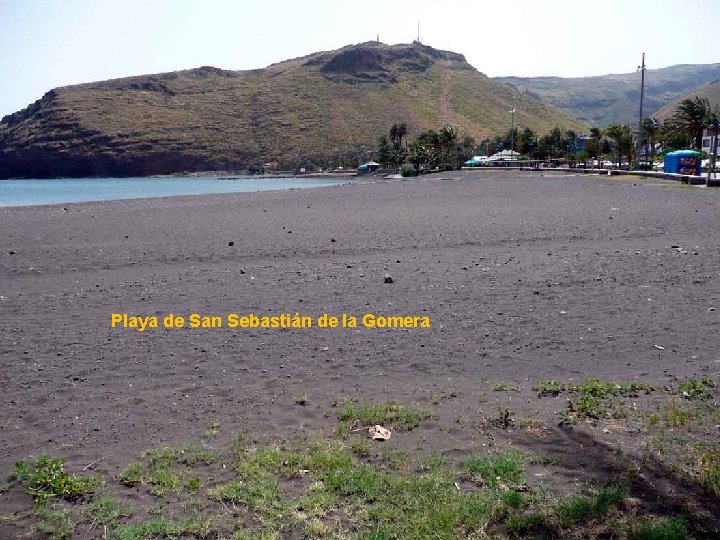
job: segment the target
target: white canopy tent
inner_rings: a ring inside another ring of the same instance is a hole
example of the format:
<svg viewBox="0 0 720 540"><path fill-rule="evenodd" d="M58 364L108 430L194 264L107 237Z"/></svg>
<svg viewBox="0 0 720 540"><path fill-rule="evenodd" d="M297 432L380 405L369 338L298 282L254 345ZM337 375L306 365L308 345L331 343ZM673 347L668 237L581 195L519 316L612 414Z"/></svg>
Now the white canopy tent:
<svg viewBox="0 0 720 540"><path fill-rule="evenodd" d="M518 160L521 155L518 151L504 150L497 153L486 159L489 161Z"/></svg>

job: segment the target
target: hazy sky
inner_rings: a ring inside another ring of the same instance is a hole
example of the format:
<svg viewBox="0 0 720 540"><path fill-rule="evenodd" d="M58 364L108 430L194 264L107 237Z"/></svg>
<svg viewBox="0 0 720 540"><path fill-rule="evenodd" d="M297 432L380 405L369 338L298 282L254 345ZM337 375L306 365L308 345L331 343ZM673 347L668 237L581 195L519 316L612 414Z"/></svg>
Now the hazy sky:
<svg viewBox="0 0 720 540"><path fill-rule="evenodd" d="M715 36L720 19L720 0L606 0L590 2L583 0L409 0L366 0L350 2L339 0L0 0L0 116L21 109L54 87L119 77L176 70L209 65L227 69L250 69L315 52L375 39L378 34L382 43L408 43L416 38L418 20L423 44L462 53L473 66L490 76L511 75L536 76L542 75L577 76L632 72L639 64L642 52L646 52L649 69L681 63L720 63Z"/></svg>

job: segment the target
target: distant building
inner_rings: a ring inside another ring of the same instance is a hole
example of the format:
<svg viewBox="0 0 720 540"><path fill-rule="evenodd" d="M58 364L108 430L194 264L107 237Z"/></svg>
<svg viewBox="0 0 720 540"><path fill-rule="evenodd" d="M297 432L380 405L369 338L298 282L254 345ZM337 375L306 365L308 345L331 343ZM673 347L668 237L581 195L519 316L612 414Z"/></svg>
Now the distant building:
<svg viewBox="0 0 720 540"><path fill-rule="evenodd" d="M497 153L487 158L487 161L514 161L519 159L521 155L519 152L515 151L508 150L504 150Z"/></svg>
<svg viewBox="0 0 720 540"><path fill-rule="evenodd" d="M380 168L380 164L371 161L367 163L359 165L358 170L360 172L372 172L377 170Z"/></svg>
<svg viewBox="0 0 720 540"><path fill-rule="evenodd" d="M588 143L592 141L592 136L582 134L577 137L576 142L576 146L575 151L579 154L583 152L587 147Z"/></svg>
<svg viewBox="0 0 720 540"><path fill-rule="evenodd" d="M702 145L702 150L708 154L713 154L713 139L715 136L713 128L706 128L703 130ZM718 140L717 147L720 147L720 140Z"/></svg>

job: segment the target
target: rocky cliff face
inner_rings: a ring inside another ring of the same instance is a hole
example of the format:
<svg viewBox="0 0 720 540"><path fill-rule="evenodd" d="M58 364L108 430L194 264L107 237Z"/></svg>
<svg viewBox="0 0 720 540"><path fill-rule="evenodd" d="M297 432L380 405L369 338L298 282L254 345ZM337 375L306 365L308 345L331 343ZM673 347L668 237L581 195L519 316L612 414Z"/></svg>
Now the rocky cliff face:
<svg viewBox="0 0 720 540"><path fill-rule="evenodd" d="M508 129L507 111L517 100L516 122L542 132L558 125L563 128L579 128L579 122L527 94L489 79L468 64L462 55L416 44L390 46L369 42L279 63L261 70L230 71L209 67L170 73L140 76L54 89L26 108L0 120L0 177L109 176L143 175L210 170L236 170L267 161L301 165L314 158L369 157L377 139L395 122L407 122L411 134L451 122L461 133L479 137Z"/></svg>
<svg viewBox="0 0 720 540"><path fill-rule="evenodd" d="M463 55L445 51L440 51L417 43L412 45L384 48L372 43L347 48L340 51L315 57L307 61L306 66L320 66L320 71L331 80L350 82L377 81L394 83L398 81L398 73L424 73L431 67L435 60L441 60L456 64L454 68L473 70L472 66L467 63Z"/></svg>

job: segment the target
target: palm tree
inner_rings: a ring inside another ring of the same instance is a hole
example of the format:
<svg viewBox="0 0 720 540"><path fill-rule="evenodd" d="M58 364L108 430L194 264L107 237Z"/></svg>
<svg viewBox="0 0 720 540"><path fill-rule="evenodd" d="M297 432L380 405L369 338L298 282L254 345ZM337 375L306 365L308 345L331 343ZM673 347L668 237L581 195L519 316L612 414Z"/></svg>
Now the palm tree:
<svg viewBox="0 0 720 540"><path fill-rule="evenodd" d="M670 118L667 118L660 126L656 135L656 139L662 146L664 150L672 150L686 148L692 144L691 138L685 131L677 131L671 123Z"/></svg>
<svg viewBox="0 0 720 540"><path fill-rule="evenodd" d="M654 146L655 140L660 128L660 121L656 118L644 118L641 124L642 129L641 143L645 149L649 148L649 153L651 159L654 154Z"/></svg>
<svg viewBox="0 0 720 540"><path fill-rule="evenodd" d="M575 162L577 158L576 154L577 152L577 141L578 137L576 132L573 130L566 130L562 138L562 145L566 154L566 157L568 160L572 158L573 162Z"/></svg>
<svg viewBox="0 0 720 540"><path fill-rule="evenodd" d="M605 135L612 140L617 157L618 166L620 166L622 156L626 156L628 158L628 162L632 162L632 154L633 148L632 133L629 125L626 124L622 125L614 124L607 127L605 131Z"/></svg>
<svg viewBox="0 0 720 540"><path fill-rule="evenodd" d="M592 144L592 148L591 152L594 153L598 163L599 168L601 164L602 144L603 134L601 129L597 127L591 127L590 133Z"/></svg>
<svg viewBox="0 0 720 540"><path fill-rule="evenodd" d="M465 135L462 139L458 146L460 153L460 160L463 161L472 158L477 147L477 143L473 137L469 135Z"/></svg>
<svg viewBox="0 0 720 540"><path fill-rule="evenodd" d="M405 122L393 124L390 130L390 139L394 146L398 149L402 148L402 143L403 139L407 134L407 126Z"/></svg>
<svg viewBox="0 0 720 540"><path fill-rule="evenodd" d="M560 157L563 152L563 137L562 132L559 127L555 126L547 136L550 144L551 151L551 155L555 157Z"/></svg>
<svg viewBox="0 0 720 540"><path fill-rule="evenodd" d="M391 126L389 134L389 137L392 144L392 156L390 161L395 168L404 162L406 156L406 152L402 145L403 141L407 134L407 125L404 123L396 123Z"/></svg>
<svg viewBox="0 0 720 540"><path fill-rule="evenodd" d="M537 137L531 128L525 127L516 140L517 142L517 148L520 154L526 154L531 155L534 148Z"/></svg>
<svg viewBox="0 0 720 540"><path fill-rule="evenodd" d="M457 154L456 150L458 133L456 129L451 124L446 124L442 129L440 133L440 145L443 152L443 160L446 165L450 162L451 157L455 158L453 161L457 162Z"/></svg>
<svg viewBox="0 0 720 540"><path fill-rule="evenodd" d="M414 164L417 171L420 172L423 167L431 169L435 168L438 164L440 149L439 135L433 130L429 130L420 134L414 142L409 145L410 149L410 162Z"/></svg>
<svg viewBox="0 0 720 540"><path fill-rule="evenodd" d="M378 140L378 149L376 158L379 163L384 167L393 160L393 152L391 147L386 136L382 135Z"/></svg>
<svg viewBox="0 0 720 540"><path fill-rule="evenodd" d="M708 99L696 96L693 98L688 98L681 101L673 115L668 119L669 127L678 134L683 133L687 134L692 138L693 144L693 148L699 149L702 145L702 136L706 119L711 110Z"/></svg>

